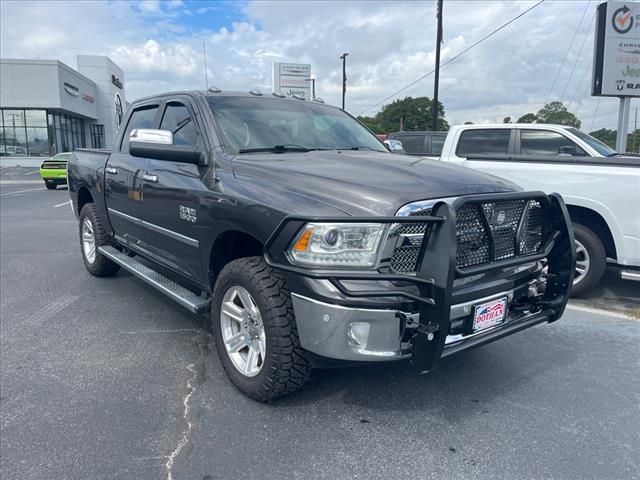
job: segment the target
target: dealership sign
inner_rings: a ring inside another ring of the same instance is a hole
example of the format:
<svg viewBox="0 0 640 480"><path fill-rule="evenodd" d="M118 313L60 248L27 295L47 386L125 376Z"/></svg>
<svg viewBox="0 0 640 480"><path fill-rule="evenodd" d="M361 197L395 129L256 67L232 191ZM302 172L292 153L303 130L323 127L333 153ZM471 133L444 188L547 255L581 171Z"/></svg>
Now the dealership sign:
<svg viewBox="0 0 640 480"><path fill-rule="evenodd" d="M296 95L305 99L311 99L311 82L309 81L311 77L311 65L307 64L281 63L273 63L273 91L281 93L289 97Z"/></svg>
<svg viewBox="0 0 640 480"><path fill-rule="evenodd" d="M609 1L599 5L597 9L595 43L592 88L592 95L599 96L635 97L640 96L640 2L619 2Z"/></svg>

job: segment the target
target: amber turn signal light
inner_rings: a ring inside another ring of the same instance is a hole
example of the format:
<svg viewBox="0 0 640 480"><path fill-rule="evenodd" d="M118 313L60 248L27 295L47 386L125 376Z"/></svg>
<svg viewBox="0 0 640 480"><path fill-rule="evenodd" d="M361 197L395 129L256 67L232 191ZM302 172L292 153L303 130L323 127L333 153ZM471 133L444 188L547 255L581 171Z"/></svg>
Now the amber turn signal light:
<svg viewBox="0 0 640 480"><path fill-rule="evenodd" d="M304 252L308 249L313 230L309 228L300 236L293 247L293 249L300 252Z"/></svg>

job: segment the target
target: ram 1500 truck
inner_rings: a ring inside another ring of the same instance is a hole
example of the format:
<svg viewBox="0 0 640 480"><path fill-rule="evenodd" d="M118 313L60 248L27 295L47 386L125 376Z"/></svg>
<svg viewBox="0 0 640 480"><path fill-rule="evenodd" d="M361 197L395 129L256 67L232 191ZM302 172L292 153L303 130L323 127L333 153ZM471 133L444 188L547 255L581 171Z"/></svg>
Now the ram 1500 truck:
<svg viewBox="0 0 640 480"><path fill-rule="evenodd" d="M86 269L95 276L113 275L122 267L194 312L211 312L213 336L222 365L232 382L246 395L264 402L302 387L313 366L409 359L420 372L431 370L440 359L541 323L559 320L567 301L576 261L573 234L561 196L525 191L503 180L465 168L390 153L374 135L346 112L319 102L284 98L280 95L211 91L172 93L136 100L129 109L113 151L78 150L69 163L68 180L73 209L79 219L80 248Z"/></svg>

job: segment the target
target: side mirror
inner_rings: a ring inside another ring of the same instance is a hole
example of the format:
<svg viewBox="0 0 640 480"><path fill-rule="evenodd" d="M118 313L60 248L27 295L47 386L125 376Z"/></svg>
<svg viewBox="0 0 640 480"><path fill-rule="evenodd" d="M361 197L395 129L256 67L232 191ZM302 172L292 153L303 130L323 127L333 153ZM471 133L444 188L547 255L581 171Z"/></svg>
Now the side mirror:
<svg viewBox="0 0 640 480"><path fill-rule="evenodd" d="M188 145L177 145L173 144L173 136L172 132L166 130L152 129L135 129L130 132L129 139L129 152L133 157L151 158L159 160L193 164L198 165L205 165L206 161L204 153L198 150L196 146Z"/></svg>
<svg viewBox="0 0 640 480"><path fill-rule="evenodd" d="M390 139L388 139L383 142L392 153L405 153L402 142L398 140Z"/></svg>

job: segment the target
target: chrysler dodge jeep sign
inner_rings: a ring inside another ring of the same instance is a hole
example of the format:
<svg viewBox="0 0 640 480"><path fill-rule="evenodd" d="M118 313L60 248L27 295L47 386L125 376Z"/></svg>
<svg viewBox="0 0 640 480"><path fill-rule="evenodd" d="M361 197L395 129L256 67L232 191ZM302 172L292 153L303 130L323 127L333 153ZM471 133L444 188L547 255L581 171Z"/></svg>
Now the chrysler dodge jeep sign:
<svg viewBox="0 0 640 480"><path fill-rule="evenodd" d="M311 65L307 64L281 63L273 63L273 88L275 92L279 92L289 97L295 95L303 98L307 100L311 99L311 85L310 81L311 69Z"/></svg>
<svg viewBox="0 0 640 480"><path fill-rule="evenodd" d="M601 96L640 96L640 2L615 2L611 1L600 4L597 11L592 91L592 95Z"/></svg>

